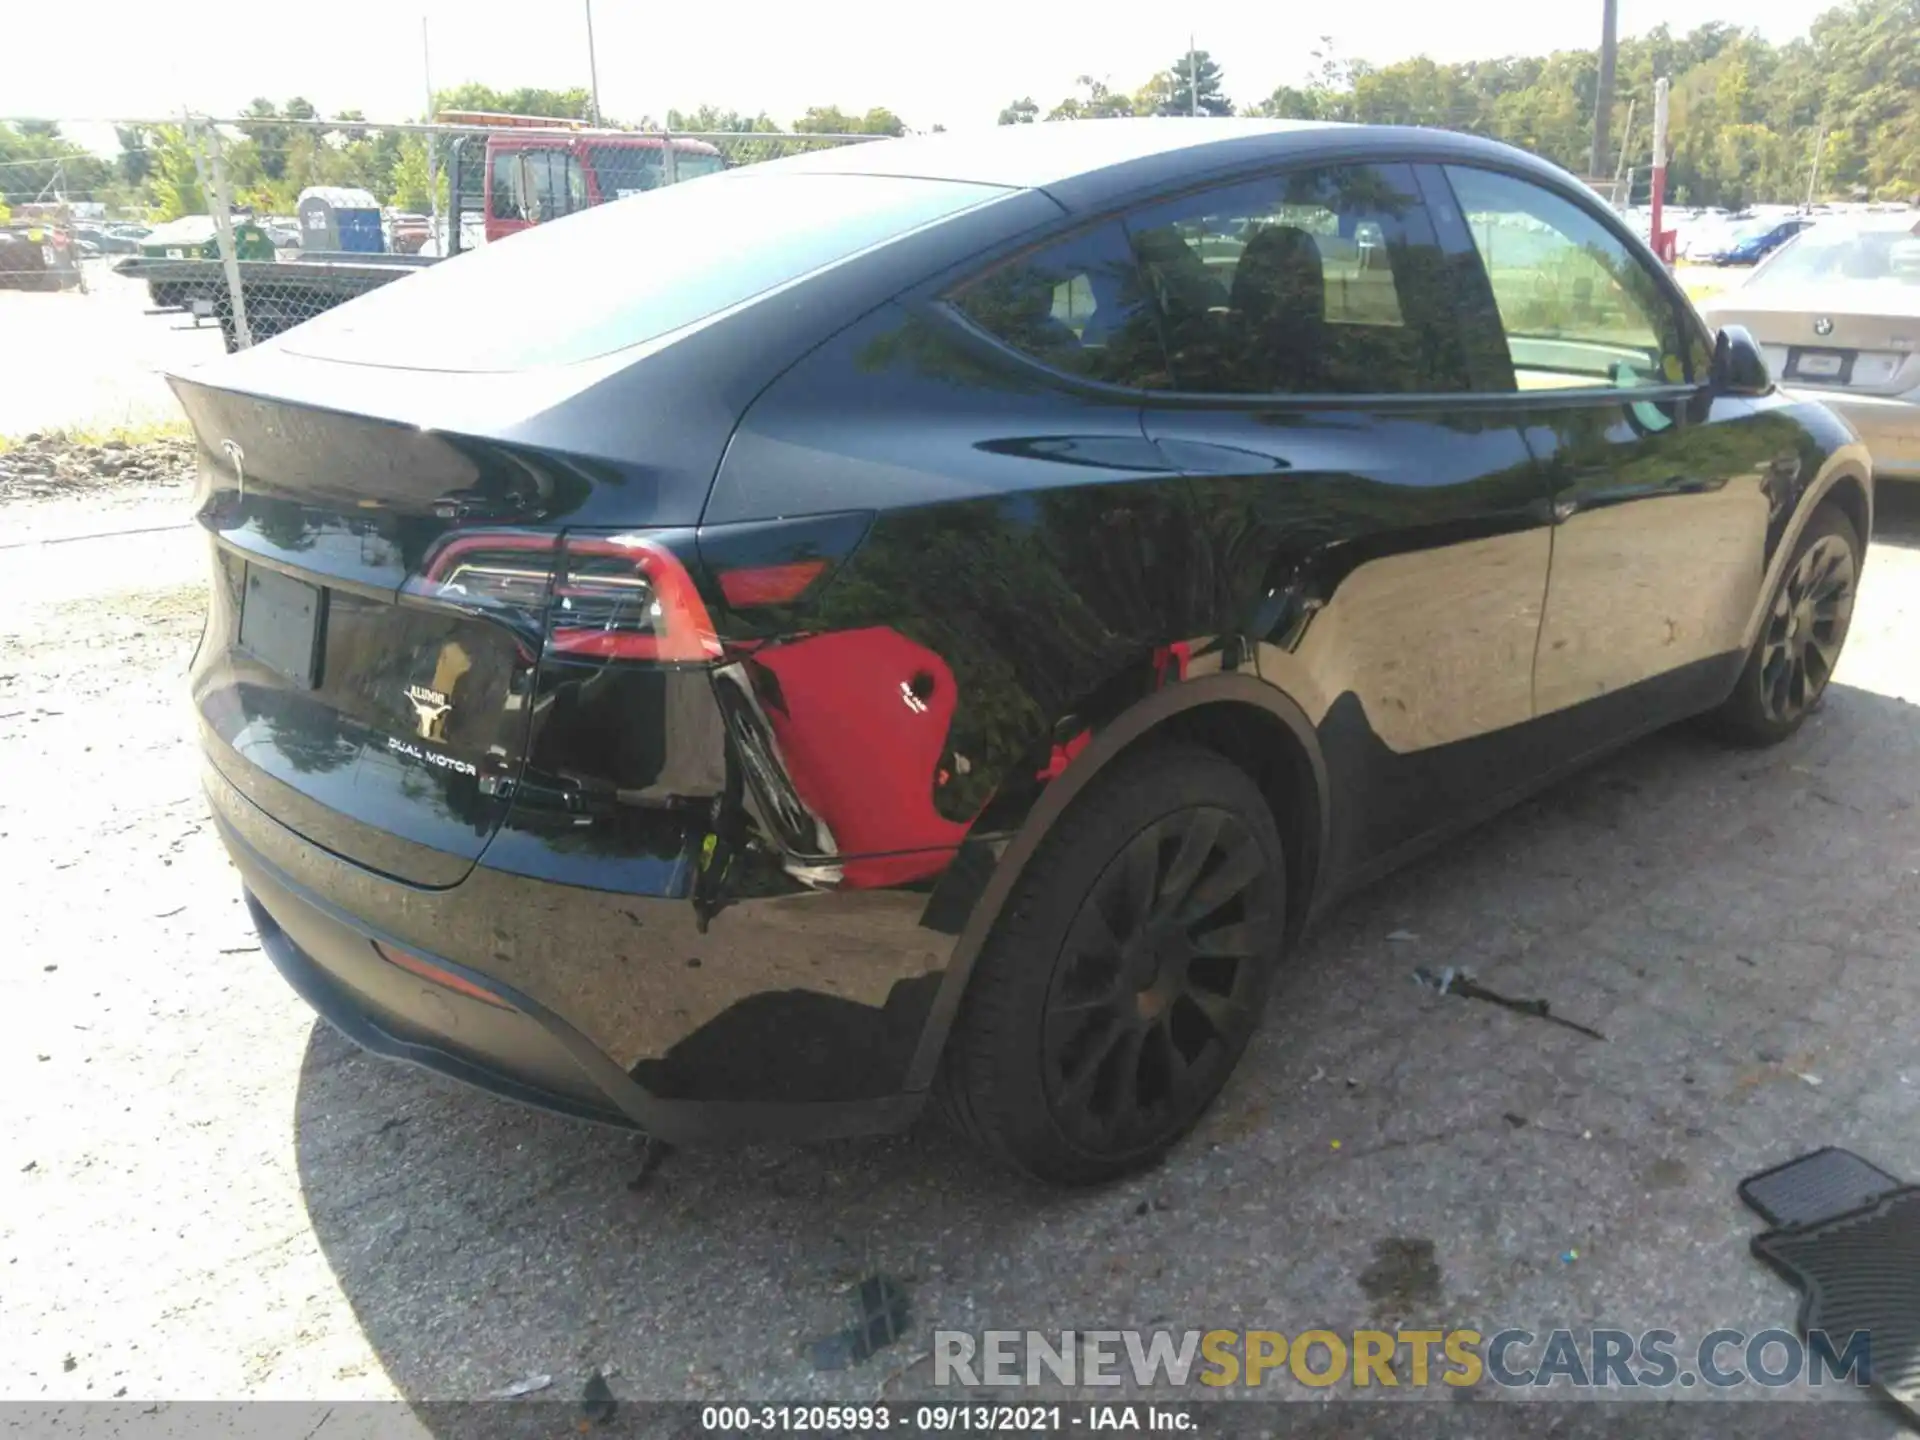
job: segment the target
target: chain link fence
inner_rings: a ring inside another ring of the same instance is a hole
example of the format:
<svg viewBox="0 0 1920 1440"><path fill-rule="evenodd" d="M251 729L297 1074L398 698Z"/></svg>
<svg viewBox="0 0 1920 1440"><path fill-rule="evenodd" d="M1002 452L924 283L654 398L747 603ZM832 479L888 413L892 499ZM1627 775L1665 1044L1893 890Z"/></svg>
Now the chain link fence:
<svg viewBox="0 0 1920 1440"><path fill-rule="evenodd" d="M276 335L325 310L454 256L591 207L733 168L870 138L861 136L619 130L501 117L476 118L475 123L431 126L313 125L289 128L283 157L242 126L194 117L186 125L212 222L117 268L146 278L156 307L172 303L218 322L230 351ZM266 158L280 158L279 175L268 177Z"/></svg>
<svg viewBox="0 0 1920 1440"><path fill-rule="evenodd" d="M248 347L336 305L461 253L596 205L741 166L878 137L778 132L687 133L620 129L505 115L460 114L433 124L379 124L349 119L184 116L162 121L0 122L0 288L77 289L100 280L144 286L149 308L220 326L228 350Z"/></svg>

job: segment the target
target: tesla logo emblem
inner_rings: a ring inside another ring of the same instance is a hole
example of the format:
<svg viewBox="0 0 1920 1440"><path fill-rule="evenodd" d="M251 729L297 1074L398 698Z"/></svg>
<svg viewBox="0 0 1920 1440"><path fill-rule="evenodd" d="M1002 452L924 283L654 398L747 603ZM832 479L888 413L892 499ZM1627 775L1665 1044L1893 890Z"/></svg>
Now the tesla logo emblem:
<svg viewBox="0 0 1920 1440"><path fill-rule="evenodd" d="M1834 326L1831 318L1822 316L1815 319L1813 323L1814 332L1818 335L1824 337L1832 333Z"/></svg>
<svg viewBox="0 0 1920 1440"><path fill-rule="evenodd" d="M436 741L444 739L446 718L452 707L449 696L424 686L410 685L404 694L415 711L417 735L422 739Z"/></svg>
<svg viewBox="0 0 1920 1440"><path fill-rule="evenodd" d="M222 442L222 449L232 466L236 479L239 495L244 497L244 486L245 482L244 467L245 456L242 448L233 440L227 439Z"/></svg>

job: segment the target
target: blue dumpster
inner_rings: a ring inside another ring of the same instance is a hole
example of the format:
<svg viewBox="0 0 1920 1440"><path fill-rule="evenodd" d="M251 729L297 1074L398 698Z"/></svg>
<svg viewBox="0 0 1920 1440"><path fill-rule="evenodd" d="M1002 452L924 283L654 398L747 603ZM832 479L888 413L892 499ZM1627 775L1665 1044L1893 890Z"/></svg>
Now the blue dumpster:
<svg viewBox="0 0 1920 1440"><path fill-rule="evenodd" d="M304 189L297 200L302 249L315 252L382 253L386 248L379 204L369 192L355 188L318 186Z"/></svg>

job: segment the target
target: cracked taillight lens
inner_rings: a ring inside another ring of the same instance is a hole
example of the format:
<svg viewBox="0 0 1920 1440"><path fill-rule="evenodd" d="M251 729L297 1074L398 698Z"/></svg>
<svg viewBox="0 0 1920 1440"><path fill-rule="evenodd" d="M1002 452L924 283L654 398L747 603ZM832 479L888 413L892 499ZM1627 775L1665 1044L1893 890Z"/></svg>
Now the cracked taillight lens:
<svg viewBox="0 0 1920 1440"><path fill-rule="evenodd" d="M720 659L722 651L710 616L689 571L664 544L643 534L587 537L574 534L566 538L561 566L555 578L547 626L548 647L563 653L593 657L677 663L706 663Z"/></svg>

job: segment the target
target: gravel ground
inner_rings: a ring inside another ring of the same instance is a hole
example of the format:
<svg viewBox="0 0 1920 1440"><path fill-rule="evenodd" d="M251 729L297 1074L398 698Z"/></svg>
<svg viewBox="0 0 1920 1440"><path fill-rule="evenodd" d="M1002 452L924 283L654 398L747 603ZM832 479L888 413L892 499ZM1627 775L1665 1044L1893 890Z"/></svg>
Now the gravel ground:
<svg viewBox="0 0 1920 1440"><path fill-rule="evenodd" d="M61 433L29 433L0 451L0 503L28 500L75 500L134 489L180 487L190 481L193 461L192 441L185 437L159 439L136 444L114 438L98 443L77 442Z"/></svg>
<svg viewBox="0 0 1920 1440"><path fill-rule="evenodd" d="M597 1367L622 1397L906 1397L933 1393L923 1353L932 1328L1351 1327L1373 1323L1707 1330L1791 1325L1796 1295L1747 1253L1756 1224L1734 1196L1739 1177L1822 1144L1850 1145L1894 1172L1920 1177L1920 986L1920 645L1920 491L1888 490L1850 646L1828 705L1796 740L1767 754L1728 754L1684 732L1660 735L1508 815L1344 906L1307 946L1234 1083L1201 1131L1156 1173L1099 1194L1043 1194L991 1171L932 1124L904 1138L809 1148L677 1153L637 1192L634 1143L366 1058L310 1016L260 955L199 794L181 678L199 632L203 564L178 483L8 503L0 515L0 896L15 923L0 1088L0 1241L7 1400L478 1397L536 1372L572 1397ZM901 1278L913 1295L915 1336L853 1371L816 1375L802 1346L844 1325L850 1285L876 1269ZM1606 1041L1413 985L1412 969L1453 965L1601 1030ZM451 1436L459 1427L419 1410L408 1422Z"/></svg>

